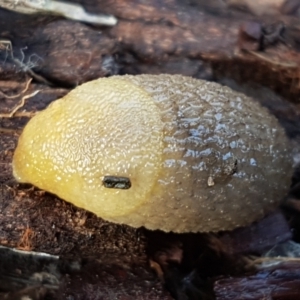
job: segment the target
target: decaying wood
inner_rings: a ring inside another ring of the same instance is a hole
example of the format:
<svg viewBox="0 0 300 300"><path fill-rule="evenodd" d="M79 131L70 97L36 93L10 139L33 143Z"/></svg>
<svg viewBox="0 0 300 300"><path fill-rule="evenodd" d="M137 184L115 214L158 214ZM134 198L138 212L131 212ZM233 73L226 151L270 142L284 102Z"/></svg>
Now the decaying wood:
<svg viewBox="0 0 300 300"><path fill-rule="evenodd" d="M175 73L212 80L217 80L249 95L266 106L274 113L286 130L294 147L293 154L297 159L300 149L299 95L300 91L299 50L300 21L297 17L299 6L295 1L278 1L269 10L270 16L261 15L269 9L265 5L261 11L249 1L209 1L199 0L181 1L177 0L161 1L124 0L82 1L72 1L82 4L88 12L95 14L104 13L114 15L118 20L117 25L111 28L85 24L55 16L42 15L30 16L0 9L0 245L32 251L41 251L60 256L62 260L80 261L81 268L78 272L60 269L60 284L55 287L63 299L70 295L75 299L83 299L84 295L90 295L88 299L96 299L95 294L116 299L171 299L163 284L164 283L175 299L213 299L213 281L216 299L238 299L244 290L256 296L252 299L263 299L261 295L276 296L281 295L282 299L292 299L299 291L299 263L284 263L266 271L266 278L259 277L262 273L245 273L243 253L260 253L262 249L291 238L291 232L282 214L276 214L246 228L217 235L177 235L154 232L109 223L54 196L26 185L17 184L12 177L11 162L20 131L35 112L43 109L54 100L66 94L72 87L92 79L116 74L165 73ZM43 296L50 291L45 286L28 284L22 285L18 280L17 293L35 293ZM286 203L290 203L290 210L299 210L299 194L294 188ZM4 287L0 277L0 292L12 299L20 294L13 294L11 286ZM295 214L288 215L290 224L294 229L294 239L300 231L300 222L295 222ZM154 271L163 282L158 282L150 270L149 257ZM6 266L5 270L0 274L10 273L10 268L20 269L17 265ZM238 11L231 8L240 6L249 11ZM29 272L22 280L27 280L33 275ZM285 275L292 279L284 284ZM5 280L5 284L13 284L13 280ZM33 95L26 100L21 97ZM275 284L285 288L275 288Z"/></svg>
<svg viewBox="0 0 300 300"><path fill-rule="evenodd" d="M137 265L131 268L124 263L122 267L113 261L104 263L100 259L92 259L90 258L85 260L60 258L59 256L48 255L44 253L13 250L4 247L0 247L0 255L1 259L0 270L0 295L1 299L15 300L20 299L55 299L60 300L73 298L77 300L86 299L120 299L129 300L134 298L148 300L172 300L171 296L161 288L161 284L148 269Z"/></svg>
<svg viewBox="0 0 300 300"><path fill-rule="evenodd" d="M229 233L224 233L220 234L220 240L224 246L223 246L227 253L235 254L242 253L251 253L260 254L264 251L268 249L278 243L281 243L290 239L291 239L292 235L289 227L286 220L283 215L280 211L277 211L267 216L262 220L256 222L250 226L245 228L239 228Z"/></svg>
<svg viewBox="0 0 300 300"><path fill-rule="evenodd" d="M300 291L300 261L295 259L286 261L283 259L280 261L274 261L272 266L264 267L257 273L253 275L236 278L221 279L215 282L214 289L217 300L237 300L244 299L251 300L274 299L278 299L295 300L299 299Z"/></svg>
<svg viewBox="0 0 300 300"><path fill-rule="evenodd" d="M138 0L127 1L105 1L84 1L85 8L96 13L105 12L115 15L118 19L118 24L111 28L97 28L74 22L45 16L39 18L21 15L7 11L0 11L1 36L12 43L14 56L22 62L24 66L29 66L50 81L71 86L95 78L120 73L147 73L176 72L200 78L225 73L238 79L250 80L264 83L285 95L289 94L296 101L299 94L299 55L297 50L300 22L296 17L283 15L267 17L252 16L244 13L233 12L226 7L205 7L200 0L198 6L191 6L189 1L156 1L146 4ZM259 28L255 35L246 36L244 32L254 31L250 27ZM213 9L214 14L209 13Z"/></svg>

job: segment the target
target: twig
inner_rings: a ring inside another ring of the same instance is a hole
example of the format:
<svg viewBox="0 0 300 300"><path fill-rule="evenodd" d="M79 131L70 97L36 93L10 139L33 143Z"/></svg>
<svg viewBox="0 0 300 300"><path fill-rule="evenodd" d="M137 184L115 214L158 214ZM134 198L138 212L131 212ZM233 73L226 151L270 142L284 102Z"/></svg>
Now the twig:
<svg viewBox="0 0 300 300"><path fill-rule="evenodd" d="M20 135L22 131L21 129L13 129L0 127L0 133L7 134L11 134Z"/></svg>
<svg viewBox="0 0 300 300"><path fill-rule="evenodd" d="M261 257L253 260L248 263L248 266L253 266L257 268L264 268L270 266L276 265L287 262L291 262L300 263L300 258L298 257Z"/></svg>
<svg viewBox="0 0 300 300"><path fill-rule="evenodd" d="M263 263L268 262L280 262L295 261L300 262L300 258L298 257L261 257L256 259L252 262L255 264Z"/></svg>
<svg viewBox="0 0 300 300"><path fill-rule="evenodd" d="M37 111L25 111L21 112L16 112L14 115L14 117L18 117L18 118L22 117L26 117L31 118L37 114L39 112Z"/></svg>
<svg viewBox="0 0 300 300"><path fill-rule="evenodd" d="M18 109L24 106L25 102L25 100L30 98L34 96L39 93L40 90L36 90L38 91L35 91L32 93L23 97L22 97L21 101L13 110L9 115L11 119L12 116L13 118L13 116Z"/></svg>
<svg viewBox="0 0 300 300"><path fill-rule="evenodd" d="M26 92L27 91L32 80L32 78L30 78L27 82L25 87L19 94L10 96L5 94L5 93L0 90L0 95L4 96L5 98L12 99L16 98L20 96Z"/></svg>
<svg viewBox="0 0 300 300"><path fill-rule="evenodd" d="M255 56L260 59L272 64L280 67L291 68L297 68L298 66L299 65L295 62L281 62L275 61L269 58L265 55L257 53L257 52L246 49L243 49L243 51L247 51L246 52L251 54Z"/></svg>
<svg viewBox="0 0 300 300"><path fill-rule="evenodd" d="M5 50L6 52L4 62L5 63L8 56L8 51L12 56L12 44L10 40L2 39L0 39L0 50Z"/></svg>
<svg viewBox="0 0 300 300"><path fill-rule="evenodd" d="M0 117L3 118L12 118L19 108L23 107L25 103L25 100L30 98L34 96L41 91L39 90L37 90L30 94L23 97L22 98L20 102L10 113L6 114L0 114Z"/></svg>

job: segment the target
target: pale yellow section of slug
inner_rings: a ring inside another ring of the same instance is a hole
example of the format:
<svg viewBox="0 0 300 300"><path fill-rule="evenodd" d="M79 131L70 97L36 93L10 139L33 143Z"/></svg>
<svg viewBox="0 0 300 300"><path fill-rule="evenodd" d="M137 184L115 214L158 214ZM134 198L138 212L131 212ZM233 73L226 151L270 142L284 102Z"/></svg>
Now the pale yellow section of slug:
<svg viewBox="0 0 300 300"><path fill-rule="evenodd" d="M159 110L148 93L129 81L118 78L107 78L86 83L76 88L67 95L51 104L46 110L39 113L26 126L20 138L13 160L13 169L14 175L18 181L31 183L60 197L80 207L85 208L104 218L109 218L129 213L148 199L153 186L156 182L162 165L163 133L163 126ZM127 176L131 181L132 187L127 190L105 188L102 183L103 176Z"/></svg>

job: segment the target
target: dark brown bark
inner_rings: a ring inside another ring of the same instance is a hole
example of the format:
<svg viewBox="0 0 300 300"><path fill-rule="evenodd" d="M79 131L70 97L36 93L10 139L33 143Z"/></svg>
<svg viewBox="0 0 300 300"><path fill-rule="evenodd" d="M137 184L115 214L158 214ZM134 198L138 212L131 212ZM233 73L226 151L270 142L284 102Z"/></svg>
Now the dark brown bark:
<svg viewBox="0 0 300 300"><path fill-rule="evenodd" d="M27 16L0 9L0 91L0 114L10 113L23 96L39 90L38 94L28 100L19 111L33 112L43 109L52 101L64 95L74 86L95 78L117 74L164 73L175 73L212 80L217 80L249 95L259 101L274 113L286 130L294 147L294 154L299 153L299 69L299 35L300 21L290 13L291 8L298 9L296 4L290 1L283 11L288 15L279 14L269 17L260 17L249 13L233 11L228 6L218 6L222 1L163 1L121 0L85 1L78 1L89 11L95 13L105 12L115 15L120 22L112 28L90 25L51 16ZM179 299L210 297L212 290L210 278L243 272L240 255L234 261L237 253L261 253L262 248L290 238L290 232L282 216L264 220L245 229L240 229L232 233L223 233L217 237L198 235L176 235L153 232L108 223L85 211L78 209L54 196L37 190L25 185L19 185L14 181L10 165L19 134L29 118L25 117L0 118L0 244L26 250L41 251L74 259L90 257L82 266L82 273L64 275L59 292L69 295L80 286L79 281L91 294L90 299L94 299L93 293L97 292L97 283L106 286L108 293L119 293L115 286L120 283L125 295L132 296L130 286L136 282L136 299L169 299L169 294L153 276L147 263L150 256L158 274L163 274L170 291ZM242 287L252 293L260 287L264 293L263 283L268 287L284 282L284 276L274 279L271 274L263 280L257 275L244 275L245 285L239 278L218 280L214 287L218 299L226 299L227 295L241 295ZM285 284L286 289L277 289L272 295L284 297L298 293L299 276L292 273L290 282ZM284 275L299 271L299 264L279 266L278 271ZM299 192L293 191L288 203L299 211ZM289 219L296 233L300 231L299 223L293 213ZM7 98L22 92L29 78L34 78L27 91L15 98ZM106 280L107 274L112 274L111 281ZM96 272L91 272L91 266L95 265ZM86 290L77 290L78 296ZM286 98L275 95L274 90ZM7 42L12 42L11 50Z"/></svg>

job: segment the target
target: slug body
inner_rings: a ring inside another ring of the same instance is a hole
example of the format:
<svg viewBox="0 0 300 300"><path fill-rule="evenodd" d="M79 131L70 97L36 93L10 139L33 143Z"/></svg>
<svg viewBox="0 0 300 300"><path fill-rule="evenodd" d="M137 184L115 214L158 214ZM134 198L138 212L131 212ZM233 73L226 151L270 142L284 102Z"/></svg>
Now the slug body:
<svg viewBox="0 0 300 300"><path fill-rule="evenodd" d="M276 207L289 188L292 169L287 138L278 121L257 103L243 95L221 85L178 75L141 75L137 76L117 76L95 80L77 87L64 97L56 101L29 121L20 137L13 161L13 172L17 180L30 183L54 194L109 221L126 224L136 227L144 226L150 229L179 232L202 232L228 230L247 225L263 216Z"/></svg>

